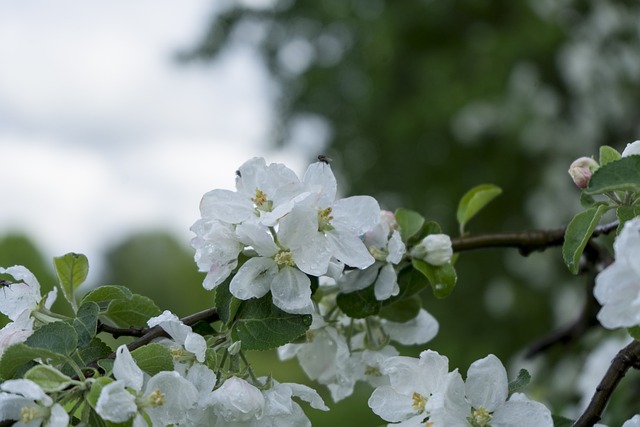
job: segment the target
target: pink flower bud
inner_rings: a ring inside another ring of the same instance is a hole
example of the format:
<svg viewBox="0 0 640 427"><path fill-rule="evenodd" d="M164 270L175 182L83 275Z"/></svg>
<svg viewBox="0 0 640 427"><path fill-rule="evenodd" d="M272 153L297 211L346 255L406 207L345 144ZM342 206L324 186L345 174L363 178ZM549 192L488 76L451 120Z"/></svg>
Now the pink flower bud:
<svg viewBox="0 0 640 427"><path fill-rule="evenodd" d="M582 189L586 188L593 173L593 172L599 168L599 164L592 158L586 157L581 157L574 161L570 166L568 172L572 178L574 182L578 188Z"/></svg>

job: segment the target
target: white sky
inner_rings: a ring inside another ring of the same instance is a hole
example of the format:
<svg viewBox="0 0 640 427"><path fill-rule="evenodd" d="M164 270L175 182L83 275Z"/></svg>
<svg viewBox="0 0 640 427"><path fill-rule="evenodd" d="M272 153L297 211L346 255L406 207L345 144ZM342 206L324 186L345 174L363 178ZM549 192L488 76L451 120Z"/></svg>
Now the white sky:
<svg viewBox="0 0 640 427"><path fill-rule="evenodd" d="M268 162L283 162L300 174L304 169L302 152L276 153L269 149L270 85L252 51L236 48L211 67L200 64L178 66L171 59L178 49L192 47L204 30L215 2L200 0L169 2L150 0L71 1L65 0L23 0L0 2L0 236L12 230L24 231L35 240L49 258L71 251L86 253L94 266L101 251L134 230L164 228L188 242L192 235L188 229L198 216L198 203L203 193L214 188L233 188L235 169L251 156L265 156Z"/></svg>

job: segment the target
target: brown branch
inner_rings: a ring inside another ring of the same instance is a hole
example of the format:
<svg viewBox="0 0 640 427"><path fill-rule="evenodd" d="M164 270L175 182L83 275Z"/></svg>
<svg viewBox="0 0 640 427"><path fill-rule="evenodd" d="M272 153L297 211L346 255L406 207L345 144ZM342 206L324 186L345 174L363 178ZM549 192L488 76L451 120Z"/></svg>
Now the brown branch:
<svg viewBox="0 0 640 427"><path fill-rule="evenodd" d="M130 351L137 349L157 338L165 336L169 336L159 325L152 328L135 328L125 329L129 331L137 329L144 332L144 334L129 344L127 346ZM180 320L186 325L190 326L202 321L210 323L217 321L219 318L216 308L210 308L183 318ZM116 352L112 353L100 359L115 359ZM88 368L98 368L97 361L92 363L88 364ZM120 328L113 328L116 330L120 331Z"/></svg>
<svg viewBox="0 0 640 427"><path fill-rule="evenodd" d="M589 240L584 252L586 260L584 272L588 273L588 285L586 301L578 318L569 325L559 329L542 338L530 345L525 355L525 358L531 358L540 353L557 344L567 344L577 340L589 329L598 324L596 317L597 312L600 307L593 294L593 288L595 285L595 278L600 271L610 265L613 261L611 256L592 240Z"/></svg>
<svg viewBox="0 0 640 427"><path fill-rule="evenodd" d="M99 322L97 328L97 333L104 332L111 334L114 338L118 338L124 336L141 337L149 331L149 328L118 328L102 322Z"/></svg>
<svg viewBox="0 0 640 427"><path fill-rule="evenodd" d="M511 247L518 248L521 254L526 256L535 251L542 251L549 247L560 246L563 244L566 227L550 230L532 230L516 233L495 233L464 237L452 238L452 245L454 252L459 252L494 247ZM618 225L617 221L599 226L594 231L592 236L596 237L603 234L607 234L616 229Z"/></svg>
<svg viewBox="0 0 640 427"><path fill-rule="evenodd" d="M634 340L617 354L612 361L610 366L597 388L588 406L580 417L573 425L573 427L587 427L592 426L599 421L607 403L616 387L631 366L639 370L640 366L640 342Z"/></svg>

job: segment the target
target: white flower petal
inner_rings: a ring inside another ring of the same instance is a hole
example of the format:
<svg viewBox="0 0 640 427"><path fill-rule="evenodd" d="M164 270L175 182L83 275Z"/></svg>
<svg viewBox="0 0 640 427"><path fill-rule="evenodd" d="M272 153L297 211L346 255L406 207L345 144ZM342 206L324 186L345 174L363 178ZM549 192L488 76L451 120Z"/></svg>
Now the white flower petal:
<svg viewBox="0 0 640 427"><path fill-rule="evenodd" d="M253 204L250 199L240 193L222 189L215 189L205 194L202 199L200 205L201 214L203 218L214 219L226 222L232 224L238 224L252 217L256 216Z"/></svg>
<svg viewBox="0 0 640 427"><path fill-rule="evenodd" d="M356 268L363 269L373 264L375 260L362 241L356 236L346 233L340 233L333 229L325 234L330 248L335 257L345 264Z"/></svg>
<svg viewBox="0 0 640 427"><path fill-rule="evenodd" d="M473 362L469 368L465 385L466 391L466 395L471 405L475 408L483 407L490 412L494 411L505 402L508 396L508 380L506 371L501 361L495 355L491 354L484 358Z"/></svg>
<svg viewBox="0 0 640 427"><path fill-rule="evenodd" d="M523 395L519 393L514 393L508 402L496 410L491 421L491 425L495 427L508 427L516 425L520 427L553 427L553 422L550 411L541 403L529 400Z"/></svg>
<svg viewBox="0 0 640 427"><path fill-rule="evenodd" d="M271 291L274 304L281 309L289 313L302 314L307 314L313 312L313 306L311 300L311 284L309 279L304 273L297 269L292 267L283 267L273 278L271 284Z"/></svg>
<svg viewBox="0 0 640 427"><path fill-rule="evenodd" d="M253 247L258 254L265 257L273 257L279 250L267 228L257 223L249 222L238 225L236 229L236 233L240 241L246 245Z"/></svg>
<svg viewBox="0 0 640 427"><path fill-rule="evenodd" d="M325 404L323 400L319 394L313 389L305 385L294 383L286 383L287 386L291 388L293 396L296 396L309 403L312 408L321 410L328 411L329 409Z"/></svg>
<svg viewBox="0 0 640 427"><path fill-rule="evenodd" d="M180 319L174 314L167 310L166 310L160 315L149 319L147 323L150 327L154 327L158 325L175 341L179 344L183 345L188 335L192 331L191 327L184 325Z"/></svg>
<svg viewBox="0 0 640 427"><path fill-rule="evenodd" d="M44 425L44 427L66 427L69 425L69 421L70 417L66 410L61 405L56 403L51 408L51 412L48 420Z"/></svg>
<svg viewBox="0 0 640 427"><path fill-rule="evenodd" d="M386 261L393 264L397 264L401 261L403 257L406 252L406 245L402 242L400 233L396 229L392 234L388 242L388 255Z"/></svg>
<svg viewBox="0 0 640 427"><path fill-rule="evenodd" d="M307 169L303 178L303 182L308 190L315 194L316 202L318 206L323 208L331 205L335 199L337 191L337 183L334 175L329 165L323 162L317 162L310 165Z"/></svg>
<svg viewBox="0 0 640 427"><path fill-rule="evenodd" d="M423 344L433 339L437 334L439 329L439 325L436 319L424 309L420 309L419 313L415 318L403 323L393 322L387 320L383 320L383 328L392 340L404 345L412 345Z"/></svg>
<svg viewBox="0 0 640 427"><path fill-rule="evenodd" d="M628 144L625 148L622 153L622 157L627 157L632 155L636 155L640 154L640 140L638 140Z"/></svg>
<svg viewBox="0 0 640 427"><path fill-rule="evenodd" d="M189 370L187 374L186 379L194 385L201 396L211 393L216 384L216 374L210 369L207 366L199 364L194 364Z"/></svg>
<svg viewBox="0 0 640 427"><path fill-rule="evenodd" d="M113 367L113 375L117 380L121 380L128 387L138 391L142 390L142 388L144 377L142 370L137 366L126 345L121 345L116 351L116 356Z"/></svg>
<svg viewBox="0 0 640 427"><path fill-rule="evenodd" d="M399 422L405 420L418 414L420 412L412 407L412 396L401 393L399 393L390 386L383 386L375 389L368 401L368 405L372 411L385 420L391 422Z"/></svg>
<svg viewBox="0 0 640 427"><path fill-rule="evenodd" d="M265 295L269 290L271 282L278 269L276 262L272 258L256 257L248 260L238 271L231 281L230 286L230 292L237 298L244 300L252 298L259 298Z"/></svg>
<svg viewBox="0 0 640 427"><path fill-rule="evenodd" d="M13 266L5 269L0 267L0 274L7 274L12 276L17 282L2 288L0 300L0 311L12 320L16 320L19 315L25 310L32 311L37 307L41 299L40 286L34 275L29 270L22 266Z"/></svg>
<svg viewBox="0 0 640 427"><path fill-rule="evenodd" d="M378 203L373 197L367 196L354 196L338 200L333 204L331 216L333 216L331 223L335 228L359 236L373 229L380 222L380 208Z"/></svg>
<svg viewBox="0 0 640 427"><path fill-rule="evenodd" d="M49 407L53 402L51 398L44 392L40 386L31 380L21 379L17 379L15 380L7 380L0 384L0 389L3 391L23 396L28 399L40 402Z"/></svg>
<svg viewBox="0 0 640 427"><path fill-rule="evenodd" d="M383 301L399 293L399 286L397 282L397 275L392 265L387 262L380 270L374 286L375 298L380 301Z"/></svg>
<svg viewBox="0 0 640 427"><path fill-rule="evenodd" d="M374 265L363 270L353 270L345 272L338 281L338 285L343 293L349 293L366 288L372 285L378 274L378 266Z"/></svg>
<svg viewBox="0 0 640 427"><path fill-rule="evenodd" d="M244 380L236 377L233 377L226 380L221 387L216 390L212 393L213 400L217 413L227 421L247 421L261 418L264 410L265 402L262 393L255 387Z"/></svg>
<svg viewBox="0 0 640 427"><path fill-rule="evenodd" d="M125 381L119 380L106 385L102 389L96 405L96 411L103 419L117 423L122 423L131 419L137 412L137 406L135 402L135 397L125 389Z"/></svg>
<svg viewBox="0 0 640 427"><path fill-rule="evenodd" d="M206 341L204 337L198 334L193 332L189 332L184 342L184 348L195 355L198 362L203 363L205 359L205 355L207 347Z"/></svg>
<svg viewBox="0 0 640 427"><path fill-rule="evenodd" d="M154 422L154 425L163 425L176 424L184 421L186 415L186 411L192 407L196 402L198 398L198 391L194 385L174 371L162 371L151 378L146 385L146 391L145 396L158 390L164 395L164 402L162 405L148 408L147 412Z"/></svg>

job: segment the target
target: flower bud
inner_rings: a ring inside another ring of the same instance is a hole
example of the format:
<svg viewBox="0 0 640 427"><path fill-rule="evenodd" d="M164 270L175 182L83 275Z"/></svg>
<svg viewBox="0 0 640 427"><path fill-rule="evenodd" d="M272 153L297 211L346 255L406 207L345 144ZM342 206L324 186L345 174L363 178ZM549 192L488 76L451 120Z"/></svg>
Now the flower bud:
<svg viewBox="0 0 640 427"><path fill-rule="evenodd" d="M443 265L450 261L453 254L452 245L449 235L443 234L432 234L427 236L411 250L411 255L415 258L421 259L432 265L439 266Z"/></svg>
<svg viewBox="0 0 640 427"><path fill-rule="evenodd" d="M627 157L633 155L640 155L640 140L637 140L633 142L628 144L622 153L622 157Z"/></svg>
<svg viewBox="0 0 640 427"><path fill-rule="evenodd" d="M568 172L572 178L574 182L578 188L583 189L587 187L590 179L594 171L598 169L599 165L593 158L585 157L581 157L574 161L570 166Z"/></svg>

